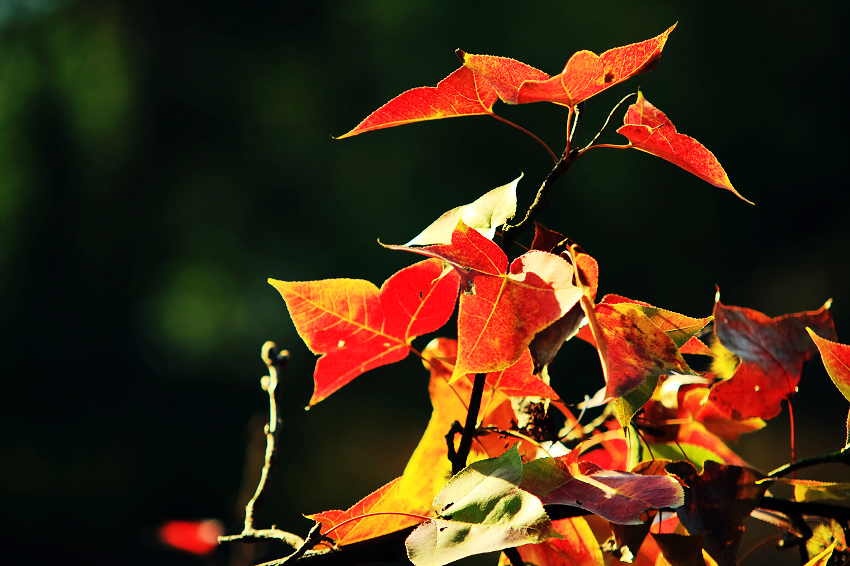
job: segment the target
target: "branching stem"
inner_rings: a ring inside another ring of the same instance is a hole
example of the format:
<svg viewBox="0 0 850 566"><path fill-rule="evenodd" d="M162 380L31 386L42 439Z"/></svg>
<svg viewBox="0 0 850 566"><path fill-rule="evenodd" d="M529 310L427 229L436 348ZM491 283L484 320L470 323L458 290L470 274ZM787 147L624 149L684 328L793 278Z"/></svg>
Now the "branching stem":
<svg viewBox="0 0 850 566"><path fill-rule="evenodd" d="M483 392L486 380L486 373L478 373L475 377L473 385L467 415L466 422L463 429L461 439L457 449L453 455L451 449L449 455L452 466L452 475L456 474L466 467L466 463L468 458L477 424L478 414L480 409ZM456 429L453 427L449 434L453 437Z"/></svg>
<svg viewBox="0 0 850 566"><path fill-rule="evenodd" d="M833 453L806 458L801 460L784 465L770 472L767 477L774 478L781 477L801 469L821 464L836 463L842 464L850 466L850 446L846 446L842 449Z"/></svg>

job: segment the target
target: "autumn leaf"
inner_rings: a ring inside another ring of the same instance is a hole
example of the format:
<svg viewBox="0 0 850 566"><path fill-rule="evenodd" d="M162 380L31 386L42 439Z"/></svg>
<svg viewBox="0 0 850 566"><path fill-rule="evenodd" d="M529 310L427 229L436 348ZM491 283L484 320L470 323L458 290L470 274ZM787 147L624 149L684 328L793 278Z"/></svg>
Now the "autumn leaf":
<svg viewBox="0 0 850 566"><path fill-rule="evenodd" d="M713 154L695 139L679 133L666 115L651 104L638 92L638 101L630 106L624 118L624 125L616 131L628 138L631 146L642 151L655 155L680 167L717 187L727 189L746 202L753 203L738 193L731 184L726 173Z"/></svg>
<svg viewBox="0 0 850 566"><path fill-rule="evenodd" d="M315 386L310 405L316 404L364 372L405 358L409 352L412 339L441 327L453 312L459 285L458 275L453 272L444 273L440 261L426 260L403 269L386 281L380 290L367 280L337 279L307 282L268 281L282 294L298 333L313 353L322 355L316 365L314 376Z"/></svg>
<svg viewBox="0 0 850 566"><path fill-rule="evenodd" d="M558 537L539 499L519 488L523 473L523 466L518 452L514 446L501 456L471 464L453 477L433 500L439 517L428 521L416 528L406 540L408 558L417 566L440 566L468 556L530 543L537 543L552 537Z"/></svg>
<svg viewBox="0 0 850 566"><path fill-rule="evenodd" d="M469 54L459 49L455 51L465 67L475 72L477 76L484 78L496 92L501 100L509 104L517 104L517 95L521 85L526 81L544 81L550 78L548 74L526 64L510 58L486 55L479 55Z"/></svg>
<svg viewBox="0 0 850 566"><path fill-rule="evenodd" d="M782 401L790 398L796 392L804 362L816 354L818 350L805 330L807 326L828 338L836 338L828 302L821 309L771 318L755 310L721 304L718 299L715 305L715 334L721 344L740 358L741 362L730 379L720 382L712 388L709 399L730 411L735 420L756 417L767 420L779 414Z"/></svg>
<svg viewBox="0 0 850 566"><path fill-rule="evenodd" d="M536 334L563 316L578 302L581 292L573 283L573 269L563 258L541 251L527 252L512 262L508 269L508 258L498 245L467 226L461 220L452 235L452 243L420 247L406 246L384 246L391 249L404 250L445 260L465 272L466 288L461 297L458 316L458 356L453 381L468 373L484 373L503 370L516 363Z"/></svg>
<svg viewBox="0 0 850 566"><path fill-rule="evenodd" d="M639 73L650 71L656 67L668 35L673 31L675 24L659 36L645 41L608 50L600 56L585 50L577 52L569 59L561 73L551 77L538 71L542 76L532 78L515 70L517 62L497 57L463 54L464 64L489 81L504 102L518 104L546 101L573 107L579 103Z"/></svg>
<svg viewBox="0 0 850 566"><path fill-rule="evenodd" d="M436 87L420 87L409 90L397 96L368 116L352 130L336 138L341 139L369 131L429 120L463 116L492 114L492 108L498 98L496 90L485 80L466 67L461 67L439 82Z"/></svg>
<svg viewBox="0 0 850 566"><path fill-rule="evenodd" d="M199 521L183 521L175 520L169 521L160 526L157 533L159 538L162 543L173 548L198 555L206 555L211 553L219 546L218 537L224 535L224 528L221 522L215 518Z"/></svg>
<svg viewBox="0 0 850 566"><path fill-rule="evenodd" d="M540 543L519 546L517 549L524 563L529 563L540 566L603 566L604 560L599 544L583 516L552 521L553 528L564 538L558 539L550 539Z"/></svg>
<svg viewBox="0 0 850 566"><path fill-rule="evenodd" d="M643 475L604 469L592 462L578 459L579 449L575 449L565 457L539 459L525 464L522 488L536 495L545 505L556 504L569 505L583 508L612 522L620 524L642 524L641 515L649 509L674 508L682 504L683 491L680 484L672 477L657 475Z"/></svg>
<svg viewBox="0 0 850 566"><path fill-rule="evenodd" d="M805 328L820 352L822 360L828 374L836 386L845 398L850 402L850 346L837 343L819 336L810 328Z"/></svg>
<svg viewBox="0 0 850 566"><path fill-rule="evenodd" d="M322 524L321 532L333 539L337 546L342 546L388 534L422 522L424 518L410 516L402 513L421 514L429 512L416 505L411 506L408 500L399 493L398 485L402 478L396 478L361 500L345 511L333 510L307 515L306 517ZM324 541L321 545L327 545Z"/></svg>
<svg viewBox="0 0 850 566"><path fill-rule="evenodd" d="M698 536L705 534L703 541L704 548L719 566L730 566L736 564L736 556L744 531L743 522L755 508L767 488L767 483L758 483L764 476L753 470L744 467L720 464L709 460L705 462L704 470L698 474L692 465L686 462L675 462L667 465L667 471L676 476L687 486L684 505L677 510L678 517L691 535Z"/></svg>
<svg viewBox="0 0 850 566"><path fill-rule="evenodd" d="M522 175L516 179L507 184L490 191L472 203L457 207L445 213L404 246L421 246L435 244L451 244L452 234L460 221L470 228L474 228L487 238L492 240L498 227L502 226L505 222L515 214L517 205L516 194L517 185Z"/></svg>

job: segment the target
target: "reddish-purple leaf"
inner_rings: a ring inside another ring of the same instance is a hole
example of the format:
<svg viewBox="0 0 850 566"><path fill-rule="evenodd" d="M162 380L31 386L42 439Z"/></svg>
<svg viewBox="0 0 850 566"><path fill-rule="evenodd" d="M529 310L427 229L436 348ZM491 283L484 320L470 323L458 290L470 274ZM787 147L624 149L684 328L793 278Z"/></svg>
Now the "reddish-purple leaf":
<svg viewBox="0 0 850 566"><path fill-rule="evenodd" d="M829 302L819 310L781 316L772 318L752 309L723 305L718 300L715 305L715 333L721 344L742 359L740 364L731 378L714 385L710 395L710 400L731 411L731 416L738 420L750 417L769 419L778 415L781 410L781 402L793 396L798 386L804 362L816 354L818 350L806 331L807 326L828 339L835 339L835 332L829 308Z"/></svg>

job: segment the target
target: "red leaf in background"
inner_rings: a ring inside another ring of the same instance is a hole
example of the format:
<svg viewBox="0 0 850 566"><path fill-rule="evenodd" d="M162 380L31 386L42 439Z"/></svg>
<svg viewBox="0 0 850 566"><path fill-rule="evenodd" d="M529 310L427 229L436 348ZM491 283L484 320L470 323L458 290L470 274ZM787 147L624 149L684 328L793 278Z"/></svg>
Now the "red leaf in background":
<svg viewBox="0 0 850 566"><path fill-rule="evenodd" d="M651 71L656 68L668 36L674 30L675 24L657 37L641 42L608 50L600 56L586 50L575 53L569 60L561 73L550 78L541 80L528 80L522 83L515 97L515 102L519 104L543 101L547 101L570 106L574 106L606 89L639 73Z"/></svg>
<svg viewBox="0 0 850 566"><path fill-rule="evenodd" d="M453 313L460 279L455 272L444 272L440 261L426 260L403 269L386 281L380 290L367 280L337 279L307 282L268 281L280 292L286 303L297 331L311 351L322 356L317 362L314 375L315 387L310 406L316 404L364 372L380 366L399 361L407 356L413 338L440 328Z"/></svg>
<svg viewBox="0 0 850 566"><path fill-rule="evenodd" d="M850 346L834 342L820 337L810 328L806 329L820 352L823 363L830 377L836 386L845 398L850 402Z"/></svg>
<svg viewBox="0 0 850 566"><path fill-rule="evenodd" d="M474 115L492 114L492 108L498 97L496 92L488 82L465 67L461 67L444 79L435 87L419 87L402 93L372 113L351 131L335 139L341 139L369 131L397 126L415 122L445 118Z"/></svg>
<svg viewBox="0 0 850 566"><path fill-rule="evenodd" d="M816 354L817 349L805 330L808 325L820 335L835 339L835 332L829 308L830 302L817 311L811 311L772 318L752 309L722 305L718 300L715 305L715 334L723 346L741 358L740 364L732 377L715 385L708 399L731 411L732 418L741 419L752 417L767 419L775 417L781 410L781 402L793 396L799 382L804 362Z"/></svg>
<svg viewBox="0 0 850 566"><path fill-rule="evenodd" d="M411 506L399 492L398 485L402 478L396 478L344 511L334 510L308 515L306 517L322 524L321 531L323 535L334 529L328 536L334 540L338 546L342 546L388 534L422 522L421 518L392 514L368 516L360 519L356 518L369 513L389 512L422 514L423 512L418 505ZM338 528L334 528L351 519L355 519ZM324 542L319 545L329 546Z"/></svg>
<svg viewBox="0 0 850 566"><path fill-rule="evenodd" d="M762 419L753 417L742 419L735 419L728 407L720 406L709 398L709 389L704 387L695 387L688 390L681 395L678 407L678 415L680 419L690 419L703 425L708 431L726 441L733 442L737 441L741 434L762 429L766 424Z"/></svg>
<svg viewBox="0 0 850 566"><path fill-rule="evenodd" d="M468 54L459 49L455 51L465 67L475 72L476 76L483 77L497 93L499 98L504 102L511 104L517 104L516 96L522 83L527 80L549 80L549 75L537 69L526 64L510 58L494 56Z"/></svg>
<svg viewBox="0 0 850 566"><path fill-rule="evenodd" d="M165 544L177 549L199 555L205 555L211 553L218 545L218 537L224 535L224 529L221 522L214 519L200 521L170 521L159 527L158 532L159 539Z"/></svg>
<svg viewBox="0 0 850 566"><path fill-rule="evenodd" d="M743 467L719 464L712 461L706 461L702 474L697 474L693 466L686 462L675 462L667 465L667 471L677 476L687 487L684 505L676 511L680 520L692 536L706 535L703 541L704 548L719 566L734 565L744 529L743 522L755 508L768 486L767 482L756 485L756 481L765 477L756 471Z"/></svg>
<svg viewBox="0 0 850 566"><path fill-rule="evenodd" d="M715 186L729 190L746 202L753 203L742 196L732 186L727 175L713 154L695 139L677 132L675 127L665 114L649 103L639 91L637 102L630 106L624 118L624 125L616 131L628 138L632 146L642 151L655 155L680 167Z"/></svg>

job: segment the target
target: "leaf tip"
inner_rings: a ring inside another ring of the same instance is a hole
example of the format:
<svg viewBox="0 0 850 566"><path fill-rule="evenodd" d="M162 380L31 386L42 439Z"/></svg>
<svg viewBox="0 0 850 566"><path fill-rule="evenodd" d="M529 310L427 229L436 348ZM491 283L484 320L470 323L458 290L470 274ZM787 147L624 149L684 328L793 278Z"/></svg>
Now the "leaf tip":
<svg viewBox="0 0 850 566"><path fill-rule="evenodd" d="M461 62L461 63L465 63L466 52L465 52L459 48L455 50L455 54Z"/></svg>

